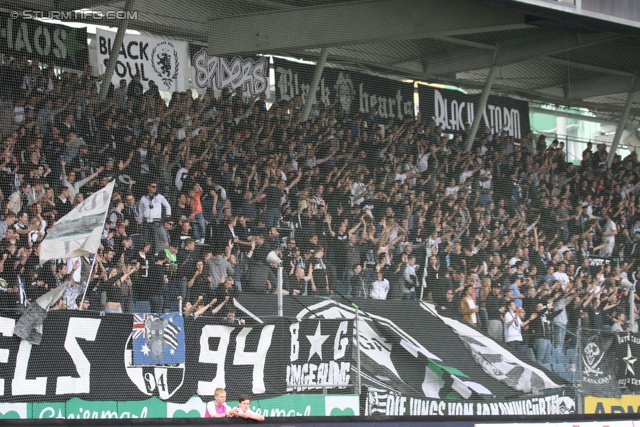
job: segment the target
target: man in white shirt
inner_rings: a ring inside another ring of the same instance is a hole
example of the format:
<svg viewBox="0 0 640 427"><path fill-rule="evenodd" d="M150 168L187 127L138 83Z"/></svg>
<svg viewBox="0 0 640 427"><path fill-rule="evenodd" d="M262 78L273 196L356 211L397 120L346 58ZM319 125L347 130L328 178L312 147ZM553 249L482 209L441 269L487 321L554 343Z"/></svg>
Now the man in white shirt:
<svg viewBox="0 0 640 427"><path fill-rule="evenodd" d="M141 197L139 204L138 215L138 221L140 221L142 225L143 240L149 242L153 241L155 234L155 230L160 227L163 214L167 217L171 217L171 207L166 199L162 194L157 193L157 183L155 180L151 180L148 187L148 194Z"/></svg>
<svg viewBox="0 0 640 427"><path fill-rule="evenodd" d="M558 264L558 271L554 272L552 276L555 281L560 281L562 285L563 290L566 289L567 285L571 282L568 276L565 271L566 271L566 265L563 261Z"/></svg>
<svg viewBox="0 0 640 427"><path fill-rule="evenodd" d="M189 172L192 167L192 162L191 160L187 160L182 168L180 168L176 174L176 176L174 182L176 188L180 191L182 191L183 184L185 179L189 174Z"/></svg>
<svg viewBox="0 0 640 427"><path fill-rule="evenodd" d="M504 332L505 342L512 351L518 351L519 347L522 343L523 339L521 332L521 320L518 314L515 301L511 301L508 307L508 311L504 315Z"/></svg>
<svg viewBox="0 0 640 427"><path fill-rule="evenodd" d="M600 252L600 256L604 257L608 257L612 256L613 251L615 242L615 237L617 234L617 227L615 223L608 212L604 212L603 216L606 222L605 227L603 233L603 244Z"/></svg>
<svg viewBox="0 0 640 427"><path fill-rule="evenodd" d="M390 287L389 281L383 277L383 272L378 270L377 275L377 280L372 283L372 287L371 290L370 295L371 299L386 300L387 295Z"/></svg>

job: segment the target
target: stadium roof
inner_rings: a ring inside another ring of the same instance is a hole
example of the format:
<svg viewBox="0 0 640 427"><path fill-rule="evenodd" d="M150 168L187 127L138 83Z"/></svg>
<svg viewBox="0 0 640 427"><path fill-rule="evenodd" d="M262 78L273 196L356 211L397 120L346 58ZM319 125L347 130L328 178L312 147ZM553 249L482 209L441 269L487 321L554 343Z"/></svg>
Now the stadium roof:
<svg viewBox="0 0 640 427"><path fill-rule="evenodd" d="M640 28L505 0L232 0L188 0L177 3L172 0L136 0L132 8L139 16L128 24L130 29L209 45L210 54L223 55L262 53L317 61L323 48L329 48L327 66L348 66L383 75L459 86L467 90L482 90L492 63L497 69L492 91L538 102L585 108L613 119L620 115L629 92L638 90L640 82L634 75L640 68ZM4 9L72 10L85 9L100 11L124 9L126 3L106 0L24 0L3 2ZM640 96L636 91L632 104L631 116L640 117ZM118 21L100 21L104 25L117 26Z"/></svg>

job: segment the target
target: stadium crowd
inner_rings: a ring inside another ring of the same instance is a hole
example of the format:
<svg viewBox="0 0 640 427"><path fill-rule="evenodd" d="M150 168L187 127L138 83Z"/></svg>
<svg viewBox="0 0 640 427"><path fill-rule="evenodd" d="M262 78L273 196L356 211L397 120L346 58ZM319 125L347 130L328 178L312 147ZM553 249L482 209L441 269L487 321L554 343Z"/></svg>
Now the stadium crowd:
<svg viewBox="0 0 640 427"><path fill-rule="evenodd" d="M308 121L302 121L304 104L301 96L267 105L265 94L247 98L241 88L215 96L212 90L198 96L174 92L167 106L153 81L145 92L139 77L111 88L106 101L98 100L101 79L92 77L90 66L82 74L54 73L52 63L42 69L23 58L6 58L0 69L0 121L3 146L0 156L1 244L0 277L4 279L0 303L4 311L20 311L39 296L66 281L71 282L63 299L67 309L78 309L87 286L87 308L109 312L176 311L181 299L190 313L211 300L199 313L233 315L232 299L239 293L265 294L275 292L277 271L267 255L275 250L284 261L284 291L293 297L309 295L381 299L432 300L441 314L457 317L518 349L534 347L543 361L549 346L571 345L580 318L585 327L627 329L628 291L619 285L625 276L634 284L640 277L640 165L635 152L606 166L606 146L588 144L577 164L568 161L563 142L529 134L521 140L480 129L469 153L463 150L470 130L446 135L429 117L399 117L383 120L374 109L365 113L342 111L339 102L313 105ZM94 257L81 257L39 265L39 244L56 221L111 180L117 183L99 251Z"/></svg>

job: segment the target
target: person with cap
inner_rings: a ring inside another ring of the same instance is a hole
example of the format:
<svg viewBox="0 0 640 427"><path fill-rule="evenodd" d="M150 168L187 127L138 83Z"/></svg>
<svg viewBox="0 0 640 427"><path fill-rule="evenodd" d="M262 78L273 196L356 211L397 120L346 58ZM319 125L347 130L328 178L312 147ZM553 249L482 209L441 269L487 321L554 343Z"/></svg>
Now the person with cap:
<svg viewBox="0 0 640 427"><path fill-rule="evenodd" d="M169 203L163 195L157 192L158 183L154 179L149 181L147 194L141 197L139 204L138 214L139 214L138 220L142 225L143 240L152 241L155 239L155 231L161 227L161 221L163 217L163 209L165 217L171 217L172 213L171 207Z"/></svg>
<svg viewBox="0 0 640 427"><path fill-rule="evenodd" d="M170 232L174 225L173 219L169 216L165 216L162 221L162 226L155 229L154 236L154 253L157 254L166 249L171 249L172 247L170 235Z"/></svg>

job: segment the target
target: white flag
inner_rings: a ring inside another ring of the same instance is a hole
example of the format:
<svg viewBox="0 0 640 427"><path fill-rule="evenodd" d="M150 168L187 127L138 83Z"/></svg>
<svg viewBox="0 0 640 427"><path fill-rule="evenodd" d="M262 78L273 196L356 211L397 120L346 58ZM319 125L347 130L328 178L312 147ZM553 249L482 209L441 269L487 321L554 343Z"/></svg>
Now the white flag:
<svg viewBox="0 0 640 427"><path fill-rule="evenodd" d="M40 263L42 264L52 259L63 259L96 253L99 247L106 216L110 208L110 201L115 182L110 182L105 188L93 194L57 222L52 228L40 245Z"/></svg>

